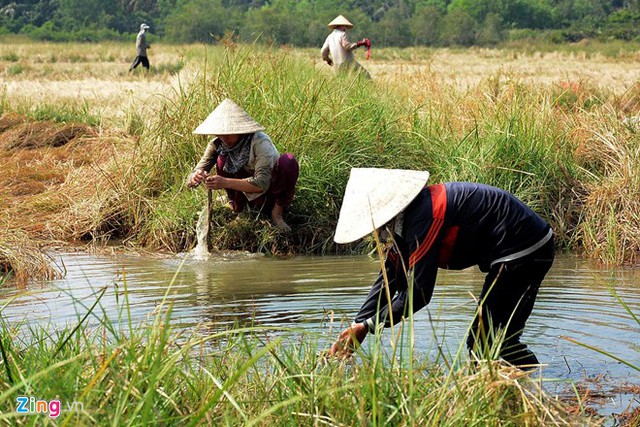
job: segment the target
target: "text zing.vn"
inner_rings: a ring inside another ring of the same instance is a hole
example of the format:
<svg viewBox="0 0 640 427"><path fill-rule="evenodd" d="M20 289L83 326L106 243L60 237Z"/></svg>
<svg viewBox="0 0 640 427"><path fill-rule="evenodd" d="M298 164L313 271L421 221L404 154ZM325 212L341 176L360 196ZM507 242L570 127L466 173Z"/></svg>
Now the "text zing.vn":
<svg viewBox="0 0 640 427"><path fill-rule="evenodd" d="M20 414L46 414L51 418L57 418L61 412L61 400L53 400L49 401L26 396L18 396L16 399L17 405L16 412ZM67 410L71 411L75 409L76 412L85 411L82 402L74 402L70 404L67 402Z"/></svg>

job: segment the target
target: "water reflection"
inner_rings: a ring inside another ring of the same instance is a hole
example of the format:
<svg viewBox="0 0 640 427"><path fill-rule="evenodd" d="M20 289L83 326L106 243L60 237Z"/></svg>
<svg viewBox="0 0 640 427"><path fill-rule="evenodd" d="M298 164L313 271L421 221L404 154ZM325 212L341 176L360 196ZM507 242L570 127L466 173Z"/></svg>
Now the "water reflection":
<svg viewBox="0 0 640 427"><path fill-rule="evenodd" d="M205 322L228 325L255 323L270 326L294 326L322 334L327 343L336 336L328 336L327 318L332 312L338 321L349 321L359 309L379 268L378 262L365 256L351 257L301 257L279 260L244 254L217 254L204 261L184 256L162 258L136 255L102 256L75 253L58 255L69 272L64 279L30 287L26 291L8 287L0 290L0 307L10 299L15 298L1 313L4 320L14 324L25 319L59 326L74 323L94 301L97 290L104 286L109 287L101 304L107 315L116 322L120 314L115 296L128 286L133 322L142 321L166 297L174 306L173 325L188 327ZM575 257L563 256L558 259L545 280L523 338L545 365L545 377L578 380L603 373L613 383L640 383L640 375L630 367L562 338L568 337L612 353L630 363L640 365L639 327L610 291L615 290L637 316L640 312L640 271L633 269L601 269ZM416 351L429 356L436 351L436 343L453 355L464 343L464 337L475 307L474 295L479 293L484 276L474 268L458 272L440 271L432 303L415 316Z"/></svg>
<svg viewBox="0 0 640 427"><path fill-rule="evenodd" d="M367 259L347 258L339 259L340 267L336 268L336 258L321 257L313 258L301 257L288 260L278 260L259 258L248 260L236 260L217 263L213 268L210 262L194 262L183 265L179 280L184 283L194 283L193 290L188 297L187 307L201 306L201 319L219 323L252 322L267 325L284 325L302 323L313 328L321 323L327 311L333 310L346 311L352 308L354 302L344 299L354 292L363 293L362 282L373 277L375 273Z"/></svg>

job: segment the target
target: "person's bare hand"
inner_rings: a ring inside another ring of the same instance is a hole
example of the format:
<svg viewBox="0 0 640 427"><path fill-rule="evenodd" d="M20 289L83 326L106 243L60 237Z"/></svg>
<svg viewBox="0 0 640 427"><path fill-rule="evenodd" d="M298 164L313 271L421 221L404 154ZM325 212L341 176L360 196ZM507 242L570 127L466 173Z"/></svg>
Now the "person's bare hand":
<svg viewBox="0 0 640 427"><path fill-rule="evenodd" d="M328 58L326 61L329 66L333 66L333 62L332 59Z"/></svg>
<svg viewBox="0 0 640 427"><path fill-rule="evenodd" d="M227 184L227 178L217 175L210 175L212 176L208 176L205 180L205 187L209 190L221 189L226 188Z"/></svg>
<svg viewBox="0 0 640 427"><path fill-rule="evenodd" d="M328 351L326 354L327 357L339 357L344 358L349 357L365 338L368 331L364 323L357 323L352 325L340 333L338 339Z"/></svg>
<svg viewBox="0 0 640 427"><path fill-rule="evenodd" d="M197 187L203 180L205 180L208 175L206 171L199 169L192 173L189 177L187 182L187 186L191 188Z"/></svg>

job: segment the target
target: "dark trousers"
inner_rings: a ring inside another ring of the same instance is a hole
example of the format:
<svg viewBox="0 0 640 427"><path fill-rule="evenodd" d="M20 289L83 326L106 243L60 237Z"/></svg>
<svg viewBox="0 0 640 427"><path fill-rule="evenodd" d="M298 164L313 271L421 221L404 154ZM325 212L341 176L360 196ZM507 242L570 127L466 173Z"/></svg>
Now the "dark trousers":
<svg viewBox="0 0 640 427"><path fill-rule="evenodd" d="M148 58L149 57L137 55L129 70L131 71L141 64L145 69L149 70L150 66L150 64Z"/></svg>
<svg viewBox="0 0 640 427"><path fill-rule="evenodd" d="M227 195L235 212L241 212L248 203L252 207L258 209L263 209L269 214L276 203L283 208L287 208L291 206L299 173L299 166L295 157L289 153L285 153L279 157L272 171L270 186L266 192L257 198L250 201L247 199L243 192L230 189L226 189ZM217 161L217 174L224 177L237 178L246 178L250 176L243 168L232 174L224 171L223 167L226 161L226 156L219 155Z"/></svg>
<svg viewBox="0 0 640 427"><path fill-rule="evenodd" d="M498 333L502 332L504 336L499 352L499 356L506 361L516 366L529 365L534 365L539 363L534 353L530 350L520 340L526 322L532 312L541 282L551 267L554 259L554 243L552 239L542 247L533 253L516 260L497 264L493 266L486 277L480 297L480 307L474 319L471 331L467 340L467 348L483 358L492 347Z"/></svg>

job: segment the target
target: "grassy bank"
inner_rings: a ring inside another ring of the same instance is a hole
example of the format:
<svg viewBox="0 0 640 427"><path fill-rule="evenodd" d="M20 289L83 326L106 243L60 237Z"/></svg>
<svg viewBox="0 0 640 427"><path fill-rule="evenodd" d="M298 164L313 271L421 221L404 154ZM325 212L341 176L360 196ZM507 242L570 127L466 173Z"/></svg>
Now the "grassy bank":
<svg viewBox="0 0 640 427"><path fill-rule="evenodd" d="M193 245L195 215L203 204L204 193L185 190L184 179L200 155L207 140L190 133L225 96L234 99L264 125L281 152L294 152L301 163L301 173L295 203L289 216L296 230L294 240L283 245L302 252L330 252L338 249L330 241L350 168L365 166L430 170L433 182L452 180L478 181L504 188L519 196L552 223L563 247L585 250L603 260L614 262L635 262L639 252L636 228L639 173L636 167L640 147L635 126L621 123L622 116L635 114L635 93L627 93L627 102L599 87L571 82L559 86L525 85L505 74L493 75L471 89L459 90L428 74L411 76L411 81L373 82L353 76L337 78L286 52L257 50L243 46L209 52L206 71L167 104L141 141L141 166L135 170L135 182L145 209L130 219L139 242L179 250ZM273 249L281 252L283 239L266 226L255 227L250 215L226 226L229 219L221 203L216 213L215 246L222 248ZM605 192L624 182L625 191Z"/></svg>
<svg viewBox="0 0 640 427"><path fill-rule="evenodd" d="M319 66L317 52L235 45L231 39L219 46L157 46L158 58L166 58L159 68L179 63L175 73L128 76L121 70L114 82L117 88L123 78L140 84L142 79L171 81L152 102L115 95L104 108L120 99L125 116L113 122L97 114L90 103L71 108L71 118L92 126L98 137L81 139L101 159L95 163L90 155L81 165L71 155L63 182L35 191L22 209L32 212L56 194L74 194L67 201L50 207L55 214L43 219L50 239L103 241L118 238L130 244L171 251L187 250L194 246L197 217L205 202L205 192L186 189L183 181L204 150L207 138L190 133L224 97L231 97L264 125L280 151L294 153L302 166L296 197L288 219L295 231L292 236L281 236L263 217L251 212L234 219L225 207L222 196L214 207L214 245L220 249L242 249L275 253L331 253L360 248L336 247L331 240L349 168L368 166L430 170L433 182L456 180L477 181L505 188L523 199L554 225L560 245L610 263L637 263L640 252L639 214L640 187L638 123L633 120L640 110L640 89L631 83L608 84L612 72L598 75L600 80L574 79L564 71L537 79L540 61L595 67L628 66L628 54L616 57L556 52L527 53L514 56L512 50L476 50L461 52L432 49L376 52L379 60L365 63L375 77L372 82L352 76L335 78L327 67ZM3 110L39 120L32 112L42 110L42 103L27 104L7 95ZM103 59L110 71L127 56L110 45ZM44 118L69 123L54 111L70 111L69 103L45 103L52 110ZM29 216L17 217L14 228L29 229ZM17 154L15 150L5 155L8 165ZM18 76L29 81L27 72ZM34 153L24 149L23 157Z"/></svg>
<svg viewBox="0 0 640 427"><path fill-rule="evenodd" d="M178 330L172 327L171 306L162 303L142 324L133 324L129 315L126 284L120 292L118 319L108 319L99 301L105 290L99 290L91 300L78 303L78 321L65 328L52 328L34 323L0 324L0 420L15 425L366 425L583 425L596 424L578 405L568 409L541 390L541 380L532 378L518 370L487 361L472 365L456 355L442 355L434 362L419 356L407 357L403 351L385 350L380 346L363 349L350 361L323 361L318 355L328 344L323 337L299 330L248 327L225 330L209 324L199 328ZM60 403L60 412L50 406L38 413L18 411L18 396Z"/></svg>

